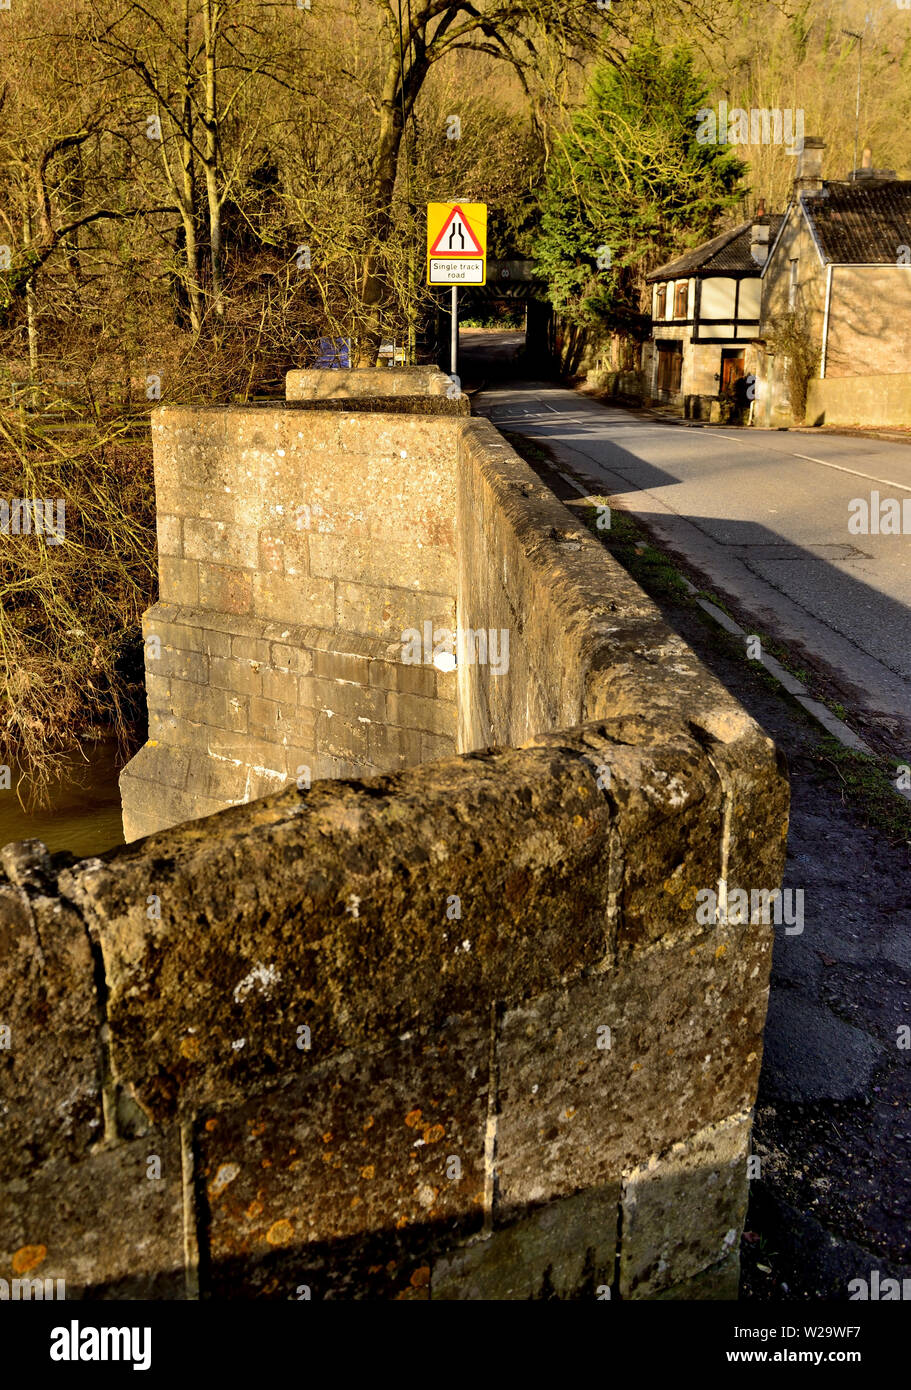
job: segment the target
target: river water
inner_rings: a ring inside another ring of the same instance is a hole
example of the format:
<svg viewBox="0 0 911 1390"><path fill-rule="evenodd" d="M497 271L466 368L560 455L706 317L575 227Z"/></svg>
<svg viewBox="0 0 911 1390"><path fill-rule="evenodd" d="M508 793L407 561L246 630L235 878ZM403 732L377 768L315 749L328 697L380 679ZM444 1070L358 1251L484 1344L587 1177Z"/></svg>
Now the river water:
<svg viewBox="0 0 911 1390"><path fill-rule="evenodd" d="M40 807L24 811L16 792L17 768L12 768L11 789L0 789L0 846L22 839L39 839L52 852L67 850L80 858L93 856L124 842L118 781L118 775L127 758L112 740L88 745L84 757L77 755L71 759L63 777L52 786L49 801ZM22 786L22 800L28 801Z"/></svg>

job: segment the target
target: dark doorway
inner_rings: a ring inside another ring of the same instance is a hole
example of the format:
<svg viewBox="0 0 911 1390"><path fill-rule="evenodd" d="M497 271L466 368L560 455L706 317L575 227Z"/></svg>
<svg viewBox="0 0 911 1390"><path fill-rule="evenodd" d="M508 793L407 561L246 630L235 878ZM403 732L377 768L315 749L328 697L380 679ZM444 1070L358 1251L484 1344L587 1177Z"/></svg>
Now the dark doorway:
<svg viewBox="0 0 911 1390"><path fill-rule="evenodd" d="M721 392L733 394L736 382L745 375L745 360L744 349L722 349Z"/></svg>
<svg viewBox="0 0 911 1390"><path fill-rule="evenodd" d="M682 342L658 342L658 364L657 389L659 393L674 393L679 392L681 386L683 353L682 352Z"/></svg>

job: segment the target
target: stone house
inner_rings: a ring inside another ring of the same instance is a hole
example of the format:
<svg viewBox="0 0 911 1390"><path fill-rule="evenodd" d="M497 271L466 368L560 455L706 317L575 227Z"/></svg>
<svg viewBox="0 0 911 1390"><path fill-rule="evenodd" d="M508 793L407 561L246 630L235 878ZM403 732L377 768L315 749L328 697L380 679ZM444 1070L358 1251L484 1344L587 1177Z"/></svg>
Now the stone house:
<svg viewBox="0 0 911 1390"><path fill-rule="evenodd" d="M679 407L688 418L716 417L722 393L733 395L737 382L746 377L746 348L759 332L761 276L771 242L778 234L782 217L766 214L761 204L754 219L728 230L653 271L646 279L652 288L652 333L643 355L646 394L656 401Z"/></svg>
<svg viewBox="0 0 911 1390"><path fill-rule="evenodd" d="M911 181L896 180L893 170L874 170L869 149L864 151L863 166L841 180L823 180L824 142L808 137L801 155L792 198L774 239L762 275L762 324L747 359L747 370L757 377L753 424L771 426L791 424L803 414L790 392L799 389L789 378L787 355L780 334L790 320L801 335L809 380L807 423L902 423L874 418L877 400L884 398L883 378L906 379L907 406L911 411L911 378L908 374L908 337L911 326Z"/></svg>

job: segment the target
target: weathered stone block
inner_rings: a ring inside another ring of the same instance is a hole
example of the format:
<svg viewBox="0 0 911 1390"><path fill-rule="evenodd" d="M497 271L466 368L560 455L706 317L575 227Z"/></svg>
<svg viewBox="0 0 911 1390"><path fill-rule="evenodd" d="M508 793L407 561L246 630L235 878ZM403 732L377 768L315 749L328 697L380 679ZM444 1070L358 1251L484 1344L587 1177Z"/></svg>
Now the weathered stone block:
<svg viewBox="0 0 911 1390"><path fill-rule="evenodd" d="M57 1156L37 1173L4 1182L0 1189L0 1275L9 1281L16 1277L64 1280L66 1299L182 1299L188 1295L184 1253L182 1168L179 1138L173 1129L98 1150L74 1163Z"/></svg>
<svg viewBox="0 0 911 1390"><path fill-rule="evenodd" d="M196 727L172 713L154 708L150 705L148 713L149 743L153 745L159 744L187 750L196 745L198 734Z"/></svg>
<svg viewBox="0 0 911 1390"><path fill-rule="evenodd" d="M297 705L299 698L299 687L297 674L289 670L279 670L265 666L262 670L262 690L263 698L286 704Z"/></svg>
<svg viewBox="0 0 911 1390"><path fill-rule="evenodd" d="M240 615L250 613L254 606L254 589L250 571L208 562L199 562L199 602L202 607L223 613Z"/></svg>
<svg viewBox="0 0 911 1390"><path fill-rule="evenodd" d="M102 1136L102 1078L99 1039L100 1013L94 985L92 956L86 928L72 905L58 898L44 845L32 841L4 848L4 867L19 882L11 882L0 873L0 1026L4 1045L0 1049L0 1176L4 1181L26 1175L51 1157L77 1157Z"/></svg>
<svg viewBox="0 0 911 1390"><path fill-rule="evenodd" d="M426 531L419 532L414 538L404 538L401 518L397 514L386 528L379 517L372 519L370 536L354 538L346 534L311 533L309 544L311 574L335 579L342 577L354 584L385 587L392 575L398 588L418 591L431 588L437 592L454 591L457 581L456 559L451 537L446 537L447 545L428 545ZM441 523L437 521L435 529L442 539Z"/></svg>
<svg viewBox="0 0 911 1390"><path fill-rule="evenodd" d="M175 604L185 604L195 606L200 602L199 577L199 568L196 561L161 555L159 559L159 588L162 599Z"/></svg>
<svg viewBox="0 0 911 1390"><path fill-rule="evenodd" d="M273 737L267 738L259 734L250 733L244 734L225 728L210 727L207 731L207 752L217 760L226 759L236 762L240 766L253 767L284 775L285 762L281 744Z"/></svg>
<svg viewBox="0 0 911 1390"><path fill-rule="evenodd" d="M369 662L366 656L341 651L317 650L313 656L313 671L316 676L331 680L343 680L366 686L369 678Z"/></svg>
<svg viewBox="0 0 911 1390"><path fill-rule="evenodd" d="M312 743L297 745L289 744L283 750L285 761L286 781L288 785L297 785L298 790L302 792L309 790L308 777L310 786L320 778L329 774L318 770L318 758Z"/></svg>
<svg viewBox="0 0 911 1390"><path fill-rule="evenodd" d="M304 532L288 529L259 532L259 557L258 568L263 572L282 573L292 578L319 573L310 566L310 540Z"/></svg>
<svg viewBox="0 0 911 1390"><path fill-rule="evenodd" d="M226 728L231 726L228 710L229 696L227 691L208 686L171 678L168 682L169 698L166 707L181 719L198 724ZM155 688L156 705L159 698L159 686L156 681Z"/></svg>
<svg viewBox="0 0 911 1390"><path fill-rule="evenodd" d="M249 704L249 715L250 727L254 732L261 731L266 738L275 738L280 744L289 741L296 743L308 740L314 728L314 712L292 704L252 697Z"/></svg>
<svg viewBox="0 0 911 1390"><path fill-rule="evenodd" d="M458 713L456 705L437 699L429 699L396 691L389 691L386 698L386 716L389 723L399 727L423 731L435 735L454 736L457 726Z"/></svg>
<svg viewBox="0 0 911 1390"><path fill-rule="evenodd" d="M213 688L250 696L261 696L263 691L263 665L257 661L250 661L237 658L213 658L210 664L210 682Z"/></svg>
<svg viewBox="0 0 911 1390"><path fill-rule="evenodd" d="M309 674L313 669L313 653L308 650L289 646L283 643L273 642L270 648L269 664L276 669L289 670L299 675Z"/></svg>
<svg viewBox="0 0 911 1390"><path fill-rule="evenodd" d="M355 724L360 717L379 723L384 722L387 716L386 693L378 689L372 689L346 681L324 679L314 676L304 676L299 679L299 698L302 705L315 710L332 713L333 717L339 717Z"/></svg>
<svg viewBox="0 0 911 1390"><path fill-rule="evenodd" d="M184 554L189 558L231 568L254 569L258 567L259 555L259 536L254 528L233 522L229 524L225 522L187 517L183 524Z"/></svg>
<svg viewBox="0 0 911 1390"><path fill-rule="evenodd" d="M178 558L183 557L182 534L182 518L178 516L170 516L160 511L156 517L157 542L159 555L164 555Z"/></svg>
<svg viewBox="0 0 911 1390"><path fill-rule="evenodd" d="M369 684L373 687L421 696L430 699L436 696L436 670L430 665L418 665L406 664L401 660L402 648L400 643L394 643L392 660L371 660L369 667Z"/></svg>
<svg viewBox="0 0 911 1390"><path fill-rule="evenodd" d="M748 1187L747 1162L752 1115L746 1113L733 1116L673 1146L667 1153L625 1175L622 1196L620 1271L620 1290L623 1298L648 1298L705 1271L736 1253L746 1212Z"/></svg>
<svg viewBox="0 0 911 1390"><path fill-rule="evenodd" d="M672 935L684 937L700 929L697 922L698 894L704 888L715 888L722 871L725 824L725 793L716 769L695 739L671 727L667 743L657 745L640 729L638 733L612 719L585 726L581 738L587 761L620 811L616 860L623 870L617 886L616 949L636 948ZM530 746L544 746L561 741L561 735L546 734L530 739Z"/></svg>
<svg viewBox="0 0 911 1390"><path fill-rule="evenodd" d="M230 524L234 521L238 509L233 493L195 488L181 483L176 471L173 479L165 476L158 480L158 468L156 462L156 503L164 510L185 519L196 518L221 521Z"/></svg>
<svg viewBox="0 0 911 1390"><path fill-rule="evenodd" d="M494 1000L516 1001L544 991L605 957L608 892L604 864L611 810L577 755L545 748L432 764L358 787L331 781L223 812L213 827L191 826L65 872L60 883L85 914L104 961L112 1068L150 1115L164 1115L203 1099L226 1101L261 1078L282 1074L294 1056L294 1024L305 1021L313 1030L314 1061L418 1025L431 1029L453 1012L486 1010ZM216 755L276 772L285 782L287 768L267 741L211 729L207 741ZM146 914L148 855L154 860L162 916L152 922ZM462 917L454 933L444 913L451 893L460 894Z"/></svg>
<svg viewBox="0 0 911 1390"><path fill-rule="evenodd" d="M371 723L367 731L368 764L384 771L395 771L402 767L418 765L422 759L422 749L421 734L416 731L393 728L385 724Z"/></svg>
<svg viewBox="0 0 911 1390"><path fill-rule="evenodd" d="M312 623L331 626L334 620L335 600L335 587L333 581L303 577L256 573L253 579L253 609L257 616L274 621L286 620L299 623Z"/></svg>
<svg viewBox="0 0 911 1390"><path fill-rule="evenodd" d="M145 780L150 783L159 783L170 788L185 788L191 757L189 750L173 746L147 742L137 753L120 776L121 787L125 778Z"/></svg>
<svg viewBox="0 0 911 1390"><path fill-rule="evenodd" d="M738 1249L717 1264L654 1295L654 1301L736 1301L738 1297L740 1277L740 1258Z"/></svg>
<svg viewBox="0 0 911 1390"><path fill-rule="evenodd" d="M456 737L421 733L421 761L429 761L456 756L458 752Z"/></svg>
<svg viewBox="0 0 911 1390"><path fill-rule="evenodd" d="M669 1148L675 1142L752 1104L760 1066L771 948L769 927L725 927L685 940L617 957L614 969L505 1013L500 1030L499 1185L505 1219L528 1204L551 1200L573 1189L604 1184L627 1168Z"/></svg>
<svg viewBox="0 0 911 1390"><path fill-rule="evenodd" d="M168 646L162 646L159 655L148 660L148 665L158 680L174 677L179 680L206 685L210 677L209 659L201 652L183 650Z"/></svg>
<svg viewBox="0 0 911 1390"><path fill-rule="evenodd" d="M191 608L163 602L149 608L143 618L143 631L146 638L157 636L162 646L170 646L180 650L198 652L209 657L226 657L230 654L231 635L220 627L221 617L199 608ZM147 644L146 659L149 669L154 670L154 659Z"/></svg>
<svg viewBox="0 0 911 1390"><path fill-rule="evenodd" d="M316 717L315 745L318 753L350 760L361 768L365 768L368 761L368 746L367 723L357 723L340 715L331 716L326 712L320 712Z"/></svg>
<svg viewBox="0 0 911 1390"><path fill-rule="evenodd" d="M231 646L231 654L233 659L266 665L270 663L271 644L268 638L255 636L237 634L232 637Z"/></svg>
<svg viewBox="0 0 911 1390"><path fill-rule="evenodd" d="M312 1070L306 1050L298 1051L298 1068L307 1073L279 1090L202 1121L196 1130L206 1197L203 1221L215 1296L268 1296L293 1299L300 1284L309 1285L312 1298L394 1298L426 1286L434 1250L479 1231L483 1219L485 1130L488 1104L488 1043L485 1027L474 1018L453 1016L433 1035L412 1035L379 1052L362 1052Z"/></svg>
<svg viewBox="0 0 911 1390"><path fill-rule="evenodd" d="M549 1205L525 1218L434 1262L430 1281L431 1299L500 1301L593 1296L598 1285L613 1284L617 1237L620 1185L616 1182L605 1188L582 1192Z"/></svg>
<svg viewBox="0 0 911 1390"><path fill-rule="evenodd" d="M286 375L286 397L288 401L343 397L358 398L380 398L391 396L424 394L445 397L451 385L451 379L436 366L415 366L411 367L393 367L338 369L310 369L289 371Z"/></svg>
<svg viewBox="0 0 911 1390"><path fill-rule="evenodd" d="M250 774L247 766L225 761L215 761L198 753L190 758L188 777L183 789L199 799L207 807L223 802L229 804L237 804L250 800L249 789ZM274 792L277 788L274 778L267 790Z"/></svg>
<svg viewBox="0 0 911 1390"><path fill-rule="evenodd" d="M217 775L219 765L209 763L205 771L219 787L218 798L209 798L183 788L167 787L167 798L162 798L160 782L131 776L127 769L121 775L121 787L124 799L123 820L125 840L129 842L155 833L172 824L178 824L214 814L230 803L227 795L221 795L222 785ZM231 790L230 772L234 770L229 768L223 786L226 793ZM195 775L191 772L188 776L189 784L191 775L195 784ZM178 751L168 748L167 753Z"/></svg>
<svg viewBox="0 0 911 1390"><path fill-rule="evenodd" d="M425 620L431 620L436 626L455 627L455 605L453 600L444 595L412 591L405 589L352 583L339 579L336 585L337 592L335 619L338 629L387 639L394 638L400 639L405 629L420 628Z"/></svg>

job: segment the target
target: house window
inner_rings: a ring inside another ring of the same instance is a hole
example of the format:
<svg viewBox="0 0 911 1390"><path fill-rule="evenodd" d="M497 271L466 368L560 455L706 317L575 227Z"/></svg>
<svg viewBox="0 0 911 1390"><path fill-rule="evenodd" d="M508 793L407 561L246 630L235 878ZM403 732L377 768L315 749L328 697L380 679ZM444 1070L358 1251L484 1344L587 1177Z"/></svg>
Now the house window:
<svg viewBox="0 0 911 1390"><path fill-rule="evenodd" d="M796 258L790 260L789 265L790 272L788 298L788 307L790 311L796 307L798 282L798 266L799 262Z"/></svg>
<svg viewBox="0 0 911 1390"><path fill-rule="evenodd" d="M684 282L676 286L675 297L674 318L680 320L687 319L688 282Z"/></svg>
<svg viewBox="0 0 911 1390"><path fill-rule="evenodd" d="M657 284L655 291L655 311L654 316L656 321L660 321L668 317L666 307L666 298L667 286L663 284Z"/></svg>

